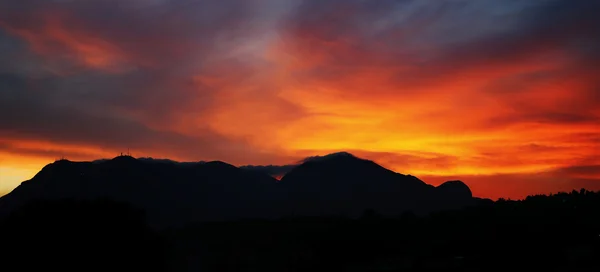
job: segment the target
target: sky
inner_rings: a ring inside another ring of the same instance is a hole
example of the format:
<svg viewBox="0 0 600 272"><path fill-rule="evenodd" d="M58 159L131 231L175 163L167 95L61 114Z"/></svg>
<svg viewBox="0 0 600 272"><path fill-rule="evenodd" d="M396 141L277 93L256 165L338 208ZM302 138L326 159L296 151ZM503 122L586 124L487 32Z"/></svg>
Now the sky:
<svg viewBox="0 0 600 272"><path fill-rule="evenodd" d="M583 188L600 191L600 2L585 0L223 0L215 1L169 0L22 0L0 2L0 195L6 193L56 159L85 160L114 157L128 150L136 157L168 158L183 161L219 160L238 165L288 165L307 157L345 150L401 173L414 175L435 186L449 179L462 179L478 197L511 198Z"/></svg>

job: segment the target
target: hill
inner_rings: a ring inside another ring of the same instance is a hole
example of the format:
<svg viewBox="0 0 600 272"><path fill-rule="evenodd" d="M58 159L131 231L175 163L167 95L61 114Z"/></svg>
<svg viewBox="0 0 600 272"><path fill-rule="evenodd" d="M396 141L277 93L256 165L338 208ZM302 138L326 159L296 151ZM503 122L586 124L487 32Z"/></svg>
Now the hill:
<svg viewBox="0 0 600 272"><path fill-rule="evenodd" d="M281 179L281 184L294 211L298 215L327 215L334 214L344 216L356 217L360 215L367 209L371 209L388 216L395 216L405 211L409 211L421 214L449 207L457 208L468 203L472 198L471 192L465 184L459 181L455 185L449 184L442 184L439 189L422 181L414 176L400 174L387 169L371 161L358 158L349 153L341 152L308 160L292 170ZM467 193L460 192L460 190L449 190L445 188L461 186Z"/></svg>
<svg viewBox="0 0 600 272"><path fill-rule="evenodd" d="M223 221L256 218L271 219L299 215L311 216L326 215L345 215L358 218L365 210L374 210L386 216L397 216L404 212L426 213L443 209L456 208L471 204L474 200L468 187L459 180L436 187L427 184L413 176L400 174L384 168L371 161L360 159L348 153L336 153L331 155L309 159L295 167L279 181L264 173L237 167L220 161L189 163L179 163L168 160L138 159L128 156L121 156L108 160L85 162L57 161L46 166L30 180L24 182L13 191L0 199L0 215L5 215L24 204L37 199L71 199L90 200L106 198L129 203L146 211L149 222L155 226L166 227L204 221Z"/></svg>

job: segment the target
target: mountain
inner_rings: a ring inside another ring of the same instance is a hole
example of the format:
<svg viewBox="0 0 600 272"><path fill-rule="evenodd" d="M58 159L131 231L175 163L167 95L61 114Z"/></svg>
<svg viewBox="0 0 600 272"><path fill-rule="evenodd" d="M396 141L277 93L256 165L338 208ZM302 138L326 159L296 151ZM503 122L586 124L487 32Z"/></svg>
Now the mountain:
<svg viewBox="0 0 600 272"><path fill-rule="evenodd" d="M197 221L218 221L251 218L279 218L294 215L337 215L358 216L367 209L373 209L383 214L393 216L408 211L423 213L446 208L456 208L467 205L473 201L470 189L461 181L452 181L436 187L426 184L414 176L398 174L371 161L360 159L348 153L336 153L325 156L309 158L293 168L279 181L269 175L255 169L241 168L219 161L190 163L180 163L168 160L138 159L128 156L121 156L108 160L85 162L57 161L46 166L30 180L24 182L10 193L0 199L0 215L5 214L34 199L80 199L84 200L106 198L128 202L146 211L150 223L159 227L174 226Z"/></svg>
<svg viewBox="0 0 600 272"><path fill-rule="evenodd" d="M443 184L436 188L413 176L400 174L387 169L371 161L358 158L351 154L343 152L320 157L312 157L285 175L280 182L285 188L288 200L295 214L304 215L323 214L336 214L355 217L360 215L367 209L372 209L384 215L393 216L405 211L411 211L417 213L425 213L444 208L448 206L457 207L468 204L472 199L471 191L465 184L459 181L451 184Z"/></svg>
<svg viewBox="0 0 600 272"><path fill-rule="evenodd" d="M119 201L125 201L145 209L151 222L160 225L164 223L179 224L192 221L215 220L229 220L248 217L268 217L273 215L273 203L277 201L279 196L276 191L276 180L268 175L240 169L232 165L221 162L212 162L188 164L167 163L162 161L140 160L126 156L120 156L111 160L92 162L74 162L63 160L47 165L32 179L24 182L13 191L0 199L0 213L9 211L33 199L59 199L64 198L87 199L109 198Z"/></svg>

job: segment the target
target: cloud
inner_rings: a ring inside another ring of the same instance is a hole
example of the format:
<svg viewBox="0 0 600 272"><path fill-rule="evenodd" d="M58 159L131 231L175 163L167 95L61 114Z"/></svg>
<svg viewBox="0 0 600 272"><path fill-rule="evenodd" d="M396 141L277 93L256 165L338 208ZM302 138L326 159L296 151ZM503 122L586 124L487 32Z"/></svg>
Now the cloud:
<svg viewBox="0 0 600 272"><path fill-rule="evenodd" d="M100 69L109 68L114 65L125 65L144 66L162 69L170 68L179 70L190 64L190 60L197 61L196 65L200 65L214 52L223 47L230 47L235 37L243 38L244 24L252 14L253 10L247 1L224 1L212 3L188 0L164 1L149 5L141 1L51 1L27 0L18 2L9 2L2 4L2 24L4 28L28 41L32 50L49 58L64 57L85 66Z"/></svg>
<svg viewBox="0 0 600 272"><path fill-rule="evenodd" d="M598 6L593 2L569 1L510 1L502 4L498 1L456 1L452 2L414 1L380 1L376 3L357 1L305 1L292 15L282 33L287 39L283 47L287 57L286 63L303 84L328 92L343 101L360 99L365 103L370 102L377 103L385 99L396 102L400 99L419 104L435 99L438 107L447 102L456 108L456 101L446 95L451 93L455 98L468 100L474 91L493 82L532 73L550 73L557 69L571 69L580 65L591 66L587 57L591 52L584 48L597 47L600 43L593 33L600 29L600 21L589 11ZM561 70L559 80L551 80L559 84L569 79L564 76L575 76ZM592 91L577 89L570 98ZM499 99L504 103L503 98L486 93L480 94ZM597 80L591 78L588 83L597 86Z"/></svg>
<svg viewBox="0 0 600 272"><path fill-rule="evenodd" d="M600 45L595 33L600 25L592 11L597 4L586 1L379 1L375 4L367 1L304 1L292 12L282 31L283 42L273 48L297 84L287 95L311 111L322 115L317 121L299 122L296 129L302 136L298 138L290 137L293 146L317 149L360 149L380 152L427 151L463 158L459 162L484 171L500 171L493 164L515 161L512 171L519 165L537 164L533 154L517 154L519 158L512 157L514 148L532 143L551 146L572 145L563 153L565 162L585 155L570 139L570 135L598 131L598 79L592 75L599 66L591 49ZM497 157L488 159L485 167L475 159L489 149L496 149Z"/></svg>
<svg viewBox="0 0 600 272"><path fill-rule="evenodd" d="M231 63L238 60L226 58L228 53L235 48L235 42L245 40L242 29L251 30L243 26L252 12L243 1L226 1L221 4L214 4L195 1L168 1L149 6L140 2L104 1L67 2L61 1L23 1L23 3L3 3L2 27L5 31L26 41L29 49L41 57L37 62L51 67L49 72L64 76L56 79L59 89L72 99L82 100L77 103L95 103L97 107L112 111L121 111L139 115L147 119L160 119L173 114L174 109L178 108L187 113L210 104L210 96L202 94L216 91L194 82L193 78L206 74L213 62Z"/></svg>
<svg viewBox="0 0 600 272"><path fill-rule="evenodd" d="M600 163L590 156L600 150L598 118L600 102L600 37L600 20L594 11L600 7L595 1L573 0L533 1L509 0L454 1L390 0L373 1L357 0L241 0L207 1L185 0L153 1L121 0L59 1L26 0L0 2L0 141L6 158L20 153L47 158L61 152L88 159L130 148L140 156L169 157L179 160L221 160L240 165L293 165L304 157L346 150L401 172L419 176L516 177L515 190L537 190L518 176ZM566 170L551 173L567 176ZM492 192L487 186L479 191Z"/></svg>
<svg viewBox="0 0 600 272"><path fill-rule="evenodd" d="M576 165L572 166L566 167L559 169L555 171L561 174L578 177L584 179L596 179L600 182L600 165Z"/></svg>
<svg viewBox="0 0 600 272"><path fill-rule="evenodd" d="M0 142L0 152L13 153L28 156L40 157L60 159L59 158L79 159L86 158L97 154L88 153L83 150L65 150L64 148L60 148L49 146L25 146L19 145L13 142Z"/></svg>
<svg viewBox="0 0 600 272"><path fill-rule="evenodd" d="M250 157L280 158L275 152L254 151L246 138L226 135L214 128L212 119L222 103L239 104L236 92L241 85L250 81L256 68L265 65L250 54L233 54L239 46L260 31L262 22L254 16L257 11L246 1L226 1L215 3L196 1L161 1L151 4L141 1L30 1L0 3L0 42L7 50L0 54L0 59L9 60L0 69L0 83L3 87L0 117L2 137L11 140L40 140L67 145L95 146L115 151L128 147L150 153L185 158L213 158L226 157L230 160L240 162L238 154L254 154ZM270 91L257 91L253 97L271 99ZM220 82L240 82L237 84L217 84Z"/></svg>
<svg viewBox="0 0 600 272"><path fill-rule="evenodd" d="M66 103L62 100L52 101L53 98L57 96L52 89L40 90L28 88L29 84L23 79L7 76L2 76L0 80L7 85L2 94L0 121L1 127L6 128L0 132L3 137L7 139L33 140L40 139L77 145L94 144L114 150L127 148L140 149L156 146L164 152L175 149L179 149L187 151L202 150L209 156L216 156L215 151L211 149L213 143L219 141L219 137L215 135L205 134L206 138L202 141L173 132L155 130L143 124L133 120L129 120L111 112L105 112L96 114ZM39 94L40 91L50 95ZM33 86L38 85L34 81ZM45 85L41 81L39 85Z"/></svg>

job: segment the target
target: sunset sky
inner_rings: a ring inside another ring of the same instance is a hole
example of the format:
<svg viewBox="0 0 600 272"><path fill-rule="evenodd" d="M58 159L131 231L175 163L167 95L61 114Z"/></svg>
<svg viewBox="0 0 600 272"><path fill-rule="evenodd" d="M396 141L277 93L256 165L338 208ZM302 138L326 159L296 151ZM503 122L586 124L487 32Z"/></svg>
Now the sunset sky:
<svg viewBox="0 0 600 272"><path fill-rule="evenodd" d="M0 196L8 192L55 159L88 160L113 157L130 149L133 156L168 158L187 161L220 160L237 165L286 165L307 157L345 150L401 173L412 174L433 185L449 179L463 179L477 196L517 198L536 193L548 193L582 187L600 191L600 15L600 1L584 0L232 0L207 1L177 0L22 0L0 1Z"/></svg>

